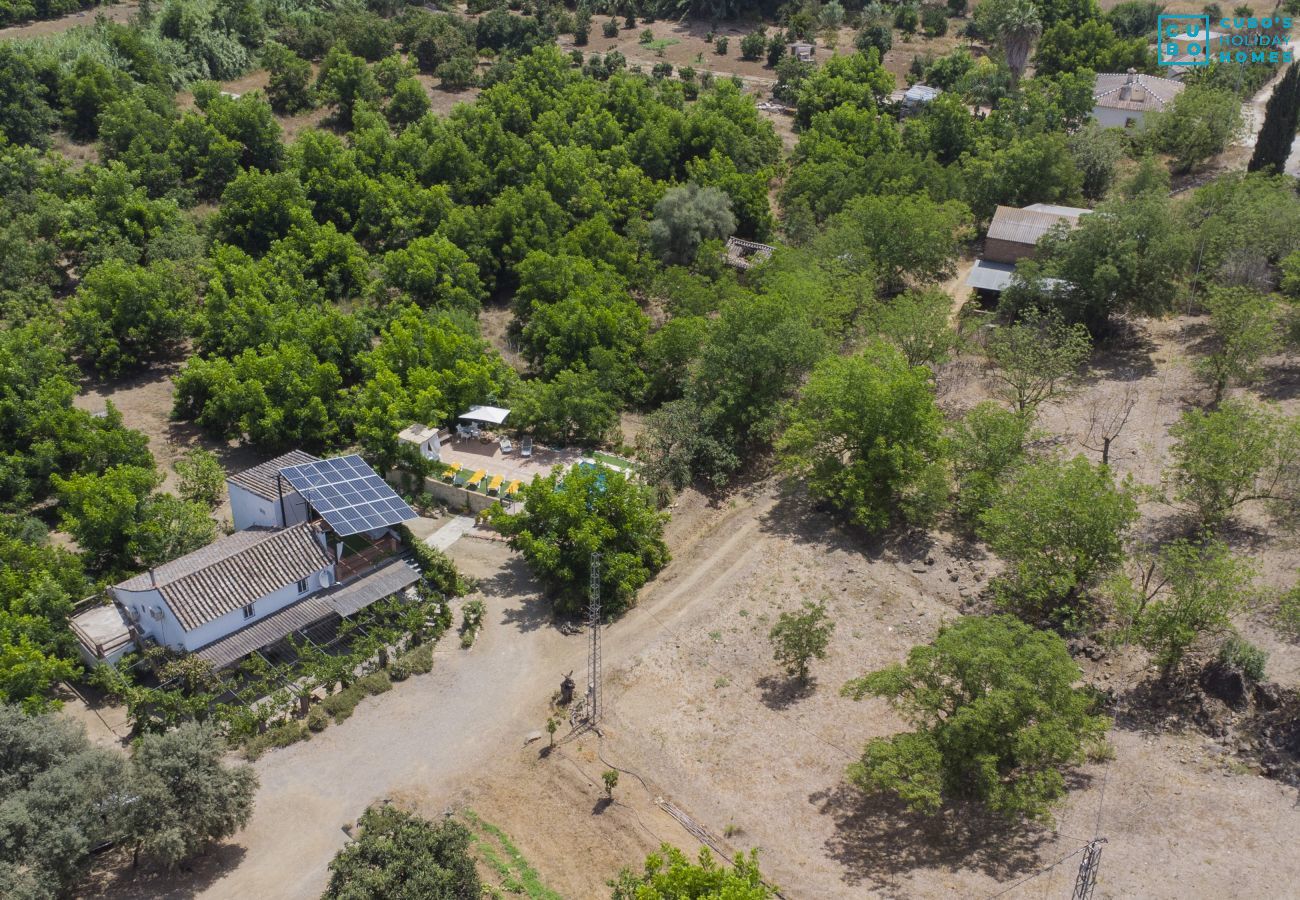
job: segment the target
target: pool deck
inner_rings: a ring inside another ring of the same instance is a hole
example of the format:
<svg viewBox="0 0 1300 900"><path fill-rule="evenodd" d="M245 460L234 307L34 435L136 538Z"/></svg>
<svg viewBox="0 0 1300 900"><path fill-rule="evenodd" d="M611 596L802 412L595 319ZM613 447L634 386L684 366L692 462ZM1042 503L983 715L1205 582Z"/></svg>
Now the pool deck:
<svg viewBox="0 0 1300 900"><path fill-rule="evenodd" d="M569 465L584 458L583 451L576 449L552 449L535 445L531 458L522 458L519 444L515 443L512 452L508 454L502 453L498 441L484 442L477 438L463 439L458 438L449 443L444 443L439 450L440 462L446 466L459 462L464 470L473 471L483 469L488 476L499 475L503 477L502 491L514 479L528 485L536 475L548 475L556 465ZM441 480L441 468L434 477Z"/></svg>

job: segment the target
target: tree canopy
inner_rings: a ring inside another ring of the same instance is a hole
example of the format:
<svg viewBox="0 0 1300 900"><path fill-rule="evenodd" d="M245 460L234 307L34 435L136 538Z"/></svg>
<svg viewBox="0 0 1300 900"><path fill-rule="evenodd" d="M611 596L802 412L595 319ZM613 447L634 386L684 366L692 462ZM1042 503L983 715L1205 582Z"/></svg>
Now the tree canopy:
<svg viewBox="0 0 1300 900"><path fill-rule="evenodd" d="M1051 819L1050 809L1064 794L1067 769L1102 751L1108 719L1096 714L1097 701L1089 691L1074 686L1081 674L1060 637L1005 616L965 617L941 628L932 642L912 648L906 660L846 683L843 693L858 700L870 695L885 698L906 717L916 730L871 740L849 771L849 779L864 791L892 793L917 812L935 813L948 803L971 799L1008 818Z"/></svg>

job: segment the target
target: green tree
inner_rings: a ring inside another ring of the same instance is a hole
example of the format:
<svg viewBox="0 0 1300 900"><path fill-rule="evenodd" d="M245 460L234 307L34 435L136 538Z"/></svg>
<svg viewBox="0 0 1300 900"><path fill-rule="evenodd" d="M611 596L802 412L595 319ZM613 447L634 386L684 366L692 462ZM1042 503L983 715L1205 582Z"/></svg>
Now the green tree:
<svg viewBox="0 0 1300 900"><path fill-rule="evenodd" d="M1073 686L1082 676L1060 637L1004 616L962 618L941 628L931 643L912 648L906 660L847 683L842 693L857 700L869 695L885 698L909 720L916 730L869 741L859 762L849 767L849 779L864 791L893 793L914 810L933 814L946 803L973 799L1002 816L1050 821L1050 808L1065 795L1065 770L1103 752L1108 719L1095 713L1096 701L1088 690Z"/></svg>
<svg viewBox="0 0 1300 900"><path fill-rule="evenodd" d="M174 467L179 479L179 494L185 500L205 505L210 509L220 504L226 493L226 473L216 455L211 451L197 447L188 451L176 462Z"/></svg>
<svg viewBox="0 0 1300 900"><path fill-rule="evenodd" d="M311 64L284 46L271 41L263 48L263 61L269 71L267 96L274 111L282 115L291 115L311 107L312 103L311 84Z"/></svg>
<svg viewBox="0 0 1300 900"><path fill-rule="evenodd" d="M216 538L216 525L205 504L183 500L167 493L151 496L140 504L127 549L130 557L147 567L154 567L205 546Z"/></svg>
<svg viewBox="0 0 1300 900"><path fill-rule="evenodd" d="M948 31L948 16L946 8L942 5L928 4L922 7L920 18L922 28L926 36L932 38L945 36Z"/></svg>
<svg viewBox="0 0 1300 900"><path fill-rule="evenodd" d="M416 238L405 247L386 254L383 261L386 284L406 293L421 306L461 310L475 315L485 294L478 268L464 251L442 235Z"/></svg>
<svg viewBox="0 0 1300 900"><path fill-rule="evenodd" d="M783 467L806 478L810 493L833 504L866 529L879 532L890 524L892 512L901 508L906 516L923 520L933 511L937 493L943 489L942 472L938 466L943 422L925 369L908 366L900 351L886 345L875 345L853 356L829 356L816 365L792 410L788 429L779 443Z"/></svg>
<svg viewBox="0 0 1300 900"><path fill-rule="evenodd" d="M1007 561L1007 571L996 580L999 602L1026 618L1068 620L1084 611L1084 593L1123 561L1125 536L1138 517L1137 503L1128 481L1117 485L1109 467L1092 465L1082 455L1066 460L1050 457L1020 466L980 517L979 532L991 549Z"/></svg>
<svg viewBox="0 0 1300 900"><path fill-rule="evenodd" d="M115 377L152 360L169 356L188 331L194 304L194 293L183 273L167 262L156 262L147 267L129 265L119 260L110 260L88 272L69 306L67 325L74 344L99 372Z"/></svg>
<svg viewBox="0 0 1300 900"><path fill-rule="evenodd" d="M11 41L0 46L0 132L11 144L45 148L49 142L48 134L56 125L57 117L49 101L49 91L39 77L30 55Z"/></svg>
<svg viewBox="0 0 1300 900"><path fill-rule="evenodd" d="M687 264L694 261L698 247L705 241L730 237L735 230L736 221L731 209L731 202L725 193L714 187L700 187L692 182L678 187L670 188L655 206L649 233L652 248L665 262Z"/></svg>
<svg viewBox="0 0 1300 900"><path fill-rule="evenodd" d="M1199 644L1211 642L1232 632L1232 617L1245 610L1253 595L1254 566L1247 560L1234 556L1225 544L1211 540L1199 544L1180 539L1153 553L1145 553L1136 560L1135 571L1118 574L1107 587L1122 625L1121 635L1151 651L1165 678L1175 671L1190 651Z"/></svg>
<svg viewBox="0 0 1300 900"><path fill-rule="evenodd" d="M1091 19L1077 25L1063 20L1045 30L1040 40L1035 58L1035 75L1050 75L1088 70L1095 72L1126 72L1131 69L1151 72L1155 67L1145 36L1126 39L1119 37L1109 23L1096 19Z"/></svg>
<svg viewBox="0 0 1300 900"><path fill-rule="evenodd" d="M834 627L834 622L828 618L824 603L813 603L805 601L801 612L782 612L769 634L775 661L779 662L790 677L797 678L799 682L806 683L809 675L809 665L812 659L824 659Z"/></svg>
<svg viewBox="0 0 1300 900"><path fill-rule="evenodd" d="M482 890L471 848L473 836L465 826L453 819L436 824L391 806L372 806L365 811L359 823L360 834L340 851L330 864L331 878L323 896L328 900L459 900L478 897Z"/></svg>
<svg viewBox="0 0 1300 900"><path fill-rule="evenodd" d="M226 746L211 724L187 723L164 733L142 735L129 763L132 802L127 809L126 830L137 854L143 852L173 868L244 827L251 817L258 779L250 765L227 766L224 761Z"/></svg>
<svg viewBox="0 0 1300 900"><path fill-rule="evenodd" d="M992 401L982 401L949 428L946 453L951 459L957 486L957 512L966 522L975 523L982 512L992 504L1006 475L1025 460L1026 446L1032 436L1032 418L1024 413L1004 409Z"/></svg>
<svg viewBox="0 0 1300 900"><path fill-rule="evenodd" d="M1004 396L1017 412L1033 411L1043 402L1061 393L1067 386L1091 353L1091 340L1087 330L1082 324L1066 325L1058 314L1043 315L1030 308L1017 323L1001 327L990 337L987 347L988 357L995 367L995 376L1002 383Z"/></svg>
<svg viewBox="0 0 1300 900"><path fill-rule="evenodd" d="M537 578L556 599L557 608L570 614L586 607L592 554L601 553L600 576L602 607L610 615L618 615L634 604L638 590L670 559L662 534L666 516L656 510L648 490L615 471L593 466L575 466L534 479L523 491L526 506L519 513L498 515L493 522L509 538L512 547L521 552Z"/></svg>
<svg viewBox="0 0 1300 900"><path fill-rule="evenodd" d="M854 45L857 50L863 53L875 49L881 58L891 49L893 30L888 21L882 18L878 18L867 22L859 29L855 37Z"/></svg>
<svg viewBox="0 0 1300 900"><path fill-rule="evenodd" d="M1300 66L1292 63L1286 71L1267 102L1264 122L1258 136L1248 168L1251 172L1264 170L1276 173L1282 172L1289 155L1300 121Z"/></svg>
<svg viewBox="0 0 1300 900"><path fill-rule="evenodd" d="M796 105L796 122L801 129L809 128L816 114L834 109L843 104L848 103L861 108L872 109L895 88L894 76L881 65L879 54L868 51L844 55L834 55L802 81Z"/></svg>
<svg viewBox="0 0 1300 900"><path fill-rule="evenodd" d="M59 495L60 526L71 534L82 549L104 561L124 560L132 536L139 521L141 506L162 480L153 469L138 466L118 465L105 470L102 474L81 474L63 478L56 475L53 480Z"/></svg>
<svg viewBox="0 0 1300 900"><path fill-rule="evenodd" d="M316 88L323 100L335 108L335 114L340 127L351 129L353 122L353 114L358 103L373 103L380 99L381 93L378 83L364 60L349 53L337 44L332 48L323 61L317 77Z"/></svg>
<svg viewBox="0 0 1300 900"><path fill-rule="evenodd" d="M1093 334L1104 334L1114 317L1125 314L1159 315L1169 310L1179 290L1179 280L1193 259L1191 233L1175 213L1168 195L1167 179L1138 172L1147 187L1140 189L1134 184L1123 186L1128 194L1102 204L1091 214L1081 218L1078 227L1066 233L1050 232L1039 243L1038 257L1045 260L1044 272L1068 283L1063 289L1046 292L1045 306L1059 310L1068 322L1084 322Z"/></svg>
<svg viewBox="0 0 1300 900"><path fill-rule="evenodd" d="M879 310L877 315L878 327L882 335L901 350L909 366L936 366L945 362L958 345L958 336L950 323L953 303L952 298L940 288L918 291L908 291L893 298Z"/></svg>
<svg viewBox="0 0 1300 900"><path fill-rule="evenodd" d="M29 716L10 703L0 705L0 745L6 748L0 764L0 791L5 797L0 825L0 882L7 896L51 900L69 894L91 867L91 848L122 836L123 801L130 796L125 759L118 750L94 746L86 737L80 724L56 714Z"/></svg>
<svg viewBox="0 0 1300 900"><path fill-rule="evenodd" d="M593 446L604 443L618 425L620 404L617 397L604 388L599 375L584 368L564 369L550 380L536 379L524 382L517 390L512 401L512 417L517 426L532 433L541 440L564 446L575 444Z"/></svg>
<svg viewBox="0 0 1300 900"><path fill-rule="evenodd" d="M953 274L960 244L968 234L971 212L959 201L935 202L923 194L914 196L869 195L851 201L840 214L830 220L823 235L814 245L814 252L823 257L842 260L852 270L872 263L880 274L883 291L896 294L909 283L924 284L946 280Z"/></svg>
<svg viewBox="0 0 1300 900"><path fill-rule="evenodd" d="M1189 172L1214 156L1224 151L1242 128L1241 103L1237 96L1229 91L1203 85L1190 85L1176 97L1170 108L1153 116L1156 121L1148 123L1152 140L1157 148L1174 156L1175 167L1182 172Z"/></svg>
<svg viewBox="0 0 1300 900"><path fill-rule="evenodd" d="M756 849L748 857L738 853L732 866L719 866L706 848L701 848L697 863L692 864L678 848L664 843L658 853L647 857L643 873L637 874L625 868L613 884L612 900L713 900L720 897L729 900L769 900L777 896L775 889L764 883L758 866Z"/></svg>
<svg viewBox="0 0 1300 900"><path fill-rule="evenodd" d="M301 184L293 175L286 173L267 174L255 170L240 174L222 192L219 211L212 220L212 232L217 239L236 246L251 254L261 255L267 252L274 241L286 237L295 226L308 227L312 224L311 205Z"/></svg>
<svg viewBox="0 0 1300 900"><path fill-rule="evenodd" d="M760 29L749 33L743 37L740 43L741 59L748 61L756 61L762 57L767 45L767 40L764 30Z"/></svg>
<svg viewBox="0 0 1300 900"><path fill-rule="evenodd" d="M1175 440L1169 476L1175 501L1190 509L1202 526L1214 529L1229 520L1244 503L1258 500L1275 505L1280 513L1289 518L1288 508L1300 500L1300 417L1287 419L1271 409L1241 400L1226 400L1212 411L1188 410L1169 430Z"/></svg>
<svg viewBox="0 0 1300 900"><path fill-rule="evenodd" d="M1118 163L1124 154L1125 144L1124 133L1117 129L1104 127L1093 120L1069 136L1068 145L1076 166L1082 178L1081 190L1084 197L1094 201L1102 199L1109 191L1114 183Z"/></svg>
<svg viewBox="0 0 1300 900"><path fill-rule="evenodd" d="M612 769L602 772L602 779L606 792L607 798L612 798L612 794L619 781L619 771Z"/></svg>
<svg viewBox="0 0 1300 900"><path fill-rule="evenodd" d="M1245 287L1211 288L1204 302L1209 312L1212 335L1211 353L1195 361L1197 371L1213 388L1213 403L1220 403L1231 382L1249 383L1257 377L1261 360L1281 349L1281 336L1277 320L1276 305L1271 297Z"/></svg>
<svg viewBox="0 0 1300 900"><path fill-rule="evenodd" d="M410 77L398 81L392 93L392 97L386 110L386 116L391 123L399 127L408 125L421 119L430 109L430 101L422 85L417 79Z"/></svg>

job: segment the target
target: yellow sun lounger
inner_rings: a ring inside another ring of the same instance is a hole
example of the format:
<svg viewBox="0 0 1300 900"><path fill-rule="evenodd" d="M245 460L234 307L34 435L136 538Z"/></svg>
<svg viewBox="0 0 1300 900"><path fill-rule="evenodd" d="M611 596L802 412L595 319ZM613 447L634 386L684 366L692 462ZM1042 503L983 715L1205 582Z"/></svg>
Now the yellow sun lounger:
<svg viewBox="0 0 1300 900"><path fill-rule="evenodd" d="M485 470L478 469L471 475L466 484L469 489L477 489L484 478L486 474Z"/></svg>
<svg viewBox="0 0 1300 900"><path fill-rule="evenodd" d="M455 478L456 475L462 467L461 462L456 462L449 465L444 471L442 475L443 480L449 481Z"/></svg>
<svg viewBox="0 0 1300 900"><path fill-rule="evenodd" d="M511 497L519 491L522 482L519 480L513 480L507 487L504 493L506 497Z"/></svg>
<svg viewBox="0 0 1300 900"><path fill-rule="evenodd" d="M489 484L487 492L491 495L495 495L499 491L503 481L503 476L495 475L492 478Z"/></svg>

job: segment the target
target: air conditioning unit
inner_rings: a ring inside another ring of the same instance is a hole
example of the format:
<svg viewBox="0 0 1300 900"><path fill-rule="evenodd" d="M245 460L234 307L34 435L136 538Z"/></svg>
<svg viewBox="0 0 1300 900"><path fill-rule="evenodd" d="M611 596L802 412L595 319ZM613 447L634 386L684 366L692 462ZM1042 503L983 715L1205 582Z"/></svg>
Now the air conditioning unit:
<svg viewBox="0 0 1300 900"><path fill-rule="evenodd" d="M319 575L319 584L322 589L328 588L333 584L333 579L331 571L327 569L320 572Z"/></svg>
<svg viewBox="0 0 1300 900"><path fill-rule="evenodd" d="M140 621L139 609L135 607L124 607L128 619L133 623L138 625Z"/></svg>

